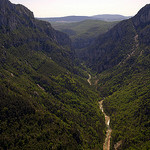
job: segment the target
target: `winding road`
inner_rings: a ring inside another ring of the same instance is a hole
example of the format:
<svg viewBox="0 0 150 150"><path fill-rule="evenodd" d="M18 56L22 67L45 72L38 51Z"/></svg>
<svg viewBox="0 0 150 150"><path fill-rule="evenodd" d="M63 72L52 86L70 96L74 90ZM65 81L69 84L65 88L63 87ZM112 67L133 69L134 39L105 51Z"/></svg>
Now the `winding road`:
<svg viewBox="0 0 150 150"><path fill-rule="evenodd" d="M107 127L106 136L105 141L103 145L103 150L110 150L110 141L112 129L110 127L110 117L106 115L106 114L103 109L103 101L105 100L103 100L99 102L99 106L101 110L105 117L105 123ZM89 74L88 73L89 77L87 80L90 85L91 85L91 80L90 82L91 78L91 75Z"/></svg>
<svg viewBox="0 0 150 150"><path fill-rule="evenodd" d="M90 82L91 78L91 75L89 74L88 73L89 77L87 80L90 85L91 85L91 80Z"/></svg>

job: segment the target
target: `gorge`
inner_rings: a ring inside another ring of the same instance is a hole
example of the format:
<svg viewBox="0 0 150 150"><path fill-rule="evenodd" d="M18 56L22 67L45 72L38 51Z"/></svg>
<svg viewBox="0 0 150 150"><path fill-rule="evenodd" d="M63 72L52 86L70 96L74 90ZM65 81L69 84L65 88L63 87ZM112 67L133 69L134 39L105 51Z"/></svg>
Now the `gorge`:
<svg viewBox="0 0 150 150"><path fill-rule="evenodd" d="M23 149L75 150L99 150L110 149L127 150L131 149L136 150L145 150L150 149L150 143L149 139L150 135L150 72L150 3L143 7L136 15L129 19L114 23L98 22L98 28L93 28L93 22L87 33L92 39L92 43L81 43L80 49L75 49L75 45L72 45L72 41L67 34L53 28L50 23L35 19L33 14L29 9L22 5L13 4L7 0L0 0L0 105L0 149L14 149L18 150ZM83 28L76 29L82 32L87 21L81 23ZM105 31L100 33L98 31Z"/></svg>

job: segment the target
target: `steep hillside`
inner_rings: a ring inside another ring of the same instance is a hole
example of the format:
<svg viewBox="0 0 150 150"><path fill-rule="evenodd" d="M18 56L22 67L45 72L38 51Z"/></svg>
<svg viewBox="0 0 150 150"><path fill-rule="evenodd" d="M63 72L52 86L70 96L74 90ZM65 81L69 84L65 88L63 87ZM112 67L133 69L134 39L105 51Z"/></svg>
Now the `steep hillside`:
<svg viewBox="0 0 150 150"><path fill-rule="evenodd" d="M88 85L86 77L87 77L87 73L75 66L74 59L74 52L71 47L71 42L67 35L61 32L54 30L49 23L48 23L34 19L33 13L23 6L21 5L13 5L7 0L1 0L0 4L0 74L0 149L82 149L102 149L105 129L104 118L98 107L98 93L94 91L94 89ZM79 73L82 77L78 77Z"/></svg>
<svg viewBox="0 0 150 150"><path fill-rule="evenodd" d="M146 5L143 13L143 9L134 17L130 19L121 22L114 27L106 33L102 35L100 35L94 43L89 47L81 52L80 53L80 58L87 62L88 65L98 72L101 72L118 64L126 60L132 55L134 55L134 54L136 50L139 45L139 43L141 47L144 43L145 44L149 45L149 13L149 5Z"/></svg>
<svg viewBox="0 0 150 150"><path fill-rule="evenodd" d="M71 41L67 35L53 29L50 24L42 21L35 20L32 11L31 13L28 9L21 5L14 5L10 3L10 2L6 0L2 0L2 4L0 7L0 26L1 38L0 36L1 42L1 46L8 48L12 47L12 46L16 48L23 45L27 44L29 48L33 50L46 52L51 58L64 67L72 68L72 63L74 55L73 53L74 53L71 49Z"/></svg>
<svg viewBox="0 0 150 150"><path fill-rule="evenodd" d="M75 23L52 23L52 26L56 29L65 33L68 34L72 41L72 45L74 49L81 49L86 47L90 45L95 40L97 36L106 32L111 28L119 22L108 22L97 20L86 20L84 21L83 21Z"/></svg>
<svg viewBox="0 0 150 150"><path fill-rule="evenodd" d="M117 66L107 70L99 74L98 88L97 88L101 96L106 97L104 100L104 107L106 111L111 118L111 127L113 131L112 134L112 149L117 142L121 141L122 145L121 144L121 149L137 149L141 150L150 149L149 137L150 135L150 121L149 117L150 113L150 97L149 93L150 85L150 50L149 52L150 46L138 50L138 53L134 54L134 56L130 56L126 62Z"/></svg>
<svg viewBox="0 0 150 150"><path fill-rule="evenodd" d="M100 35L92 45L86 49L80 52L80 58L84 60L89 66L98 72L101 72L116 65L120 63L123 59L128 57L128 54L130 54L134 51L135 43L136 32L131 20L129 20L121 22L105 34L104 35Z"/></svg>
<svg viewBox="0 0 150 150"><path fill-rule="evenodd" d="M111 139L111 150L118 146L118 149L128 150L130 149L141 150L145 150L150 149L150 143L149 139L150 135L150 91L149 93L150 85L150 37L149 39L150 31L150 5L147 5L141 9L136 16L128 20L121 22L104 35L99 37L93 46L89 49L82 55L86 54L86 58L83 57L91 67L99 72L101 72L98 76L98 84L97 89L102 97L104 97L104 106L105 112L107 112L111 119L112 138Z"/></svg>

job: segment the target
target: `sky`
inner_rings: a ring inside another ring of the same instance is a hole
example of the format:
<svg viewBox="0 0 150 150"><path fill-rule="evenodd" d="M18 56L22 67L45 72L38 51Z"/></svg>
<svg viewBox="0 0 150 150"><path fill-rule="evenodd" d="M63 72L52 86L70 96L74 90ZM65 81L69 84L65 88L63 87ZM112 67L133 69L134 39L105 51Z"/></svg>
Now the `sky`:
<svg viewBox="0 0 150 150"><path fill-rule="evenodd" d="M120 14L126 16L134 16L141 8L147 4L150 4L150 0L9 0L13 3L18 4L22 4L28 8L33 12L35 17L59 17L75 15L78 16L89 16L101 14Z"/></svg>

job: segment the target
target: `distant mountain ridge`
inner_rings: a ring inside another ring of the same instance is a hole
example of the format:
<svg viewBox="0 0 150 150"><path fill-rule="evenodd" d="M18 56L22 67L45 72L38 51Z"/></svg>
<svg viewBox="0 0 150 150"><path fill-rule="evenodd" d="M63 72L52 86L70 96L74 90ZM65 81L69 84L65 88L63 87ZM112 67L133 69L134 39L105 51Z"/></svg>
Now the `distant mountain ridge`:
<svg viewBox="0 0 150 150"><path fill-rule="evenodd" d="M100 20L112 22L110 21L120 21L131 18L131 16L126 16L115 14L101 14L103 15L99 15L91 16L94 18Z"/></svg>
<svg viewBox="0 0 150 150"><path fill-rule="evenodd" d="M38 18L38 19L51 22L78 22L86 20L95 20L110 21L119 21L131 18L128 16L117 15L109 14L104 14L102 15L86 16L72 16L60 17L44 18Z"/></svg>
<svg viewBox="0 0 150 150"><path fill-rule="evenodd" d="M45 21L54 22L79 22L85 20L92 19L92 17L84 16L68 16L64 17L56 17L52 18L54 17L50 18L37 18Z"/></svg>

